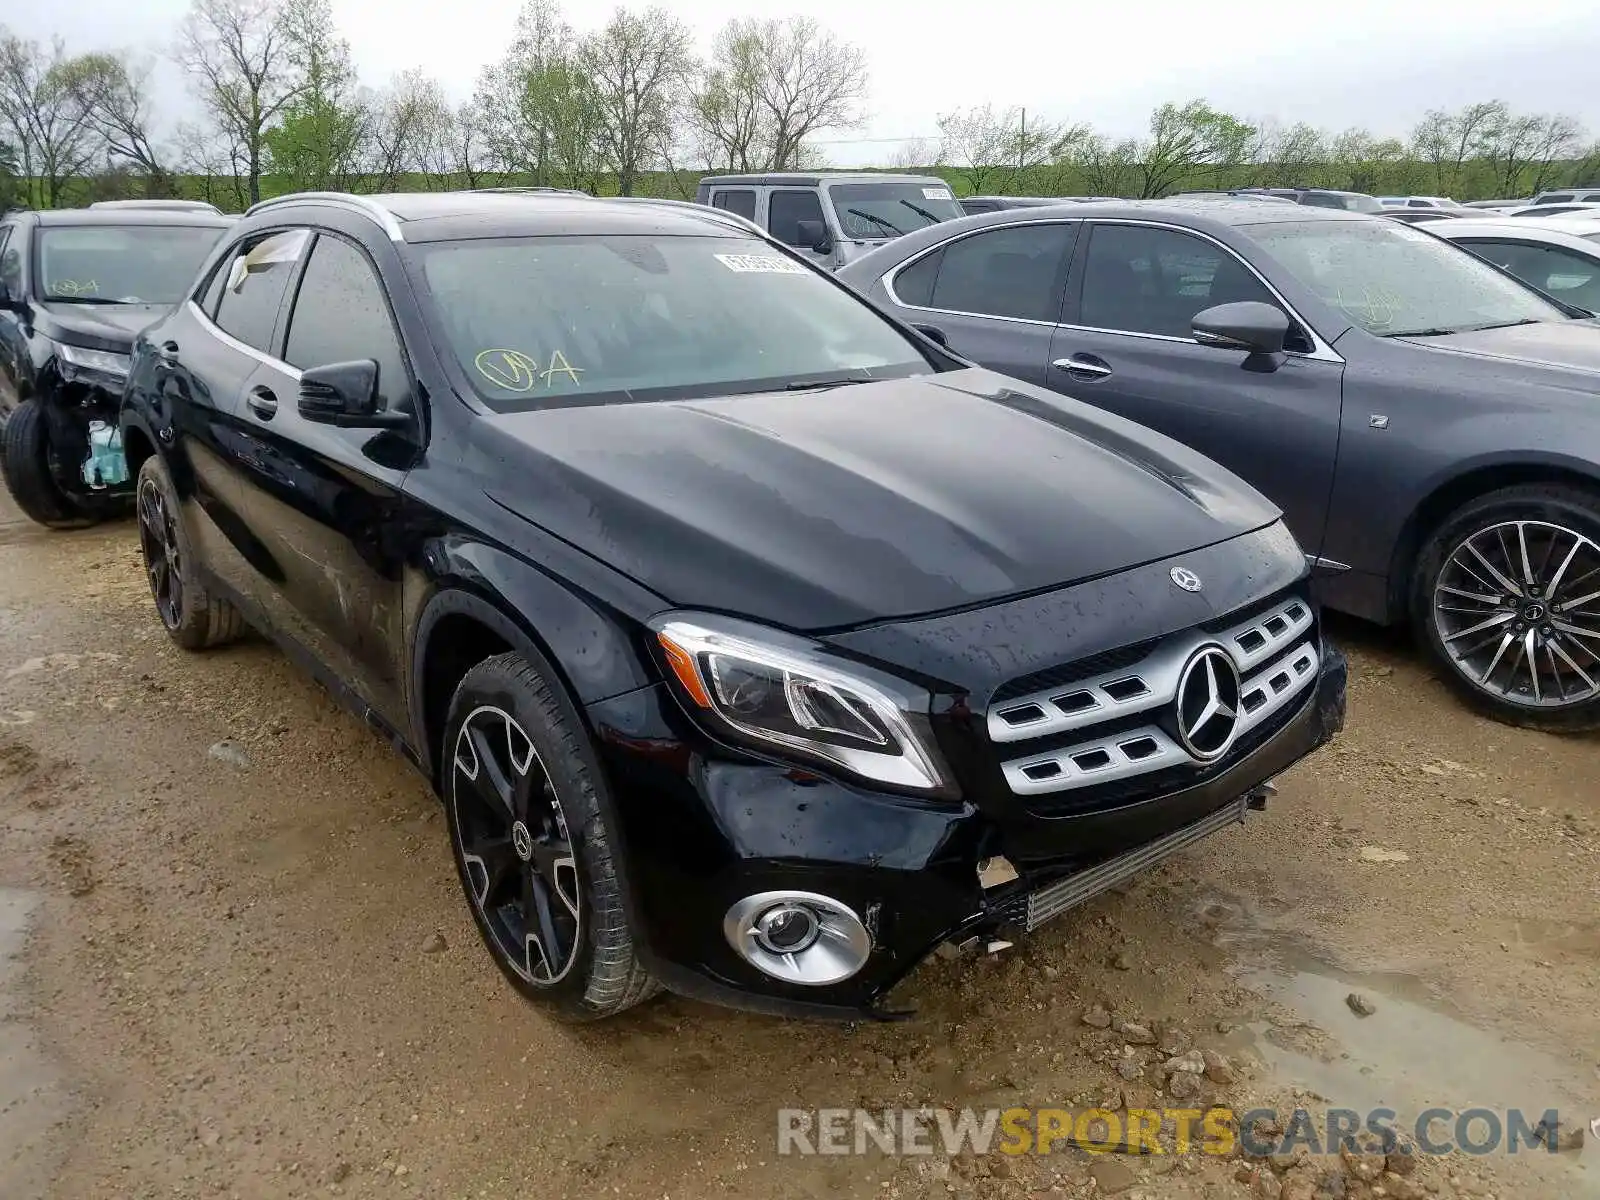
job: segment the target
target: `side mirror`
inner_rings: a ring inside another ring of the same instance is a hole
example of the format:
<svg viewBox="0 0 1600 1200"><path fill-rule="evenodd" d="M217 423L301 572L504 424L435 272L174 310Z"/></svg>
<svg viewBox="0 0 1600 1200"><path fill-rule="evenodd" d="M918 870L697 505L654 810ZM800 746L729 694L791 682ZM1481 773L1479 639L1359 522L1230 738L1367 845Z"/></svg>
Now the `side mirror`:
<svg viewBox="0 0 1600 1200"><path fill-rule="evenodd" d="M833 247L833 242L824 222L820 220L802 220L797 223L797 234L800 244L807 247L820 254L830 253Z"/></svg>
<svg viewBox="0 0 1600 1200"><path fill-rule="evenodd" d="M378 364L372 359L324 365L302 373L298 408L300 415L308 421L347 428L401 428L411 424L410 414L381 410L378 389Z"/></svg>
<svg viewBox="0 0 1600 1200"><path fill-rule="evenodd" d="M1243 301L1218 305L1201 311L1192 318L1191 327L1194 338L1199 344L1224 349L1245 351L1251 354L1274 355L1282 353L1290 328L1289 318L1281 309L1260 301Z"/></svg>

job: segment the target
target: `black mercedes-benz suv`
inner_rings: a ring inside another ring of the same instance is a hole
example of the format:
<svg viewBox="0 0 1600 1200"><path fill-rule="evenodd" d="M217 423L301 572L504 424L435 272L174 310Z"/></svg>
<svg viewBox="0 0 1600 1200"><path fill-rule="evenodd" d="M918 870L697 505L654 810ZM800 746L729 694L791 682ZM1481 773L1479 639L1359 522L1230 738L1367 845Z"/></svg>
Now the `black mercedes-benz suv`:
<svg viewBox="0 0 1600 1200"><path fill-rule="evenodd" d="M464 894L492 957L521 992L572 1018L607 1016L658 987L759 1009L825 1015L884 1014L888 990L937 945L1026 929L1264 804L1270 779L1328 739L1344 720L1345 664L1320 631L1304 556L1272 507L1235 477L1164 436L957 359L727 213L554 195L460 194L371 197L303 193L255 206L202 269L187 301L139 338L122 414L145 561L161 621L183 647L218 645L253 624L302 661L426 773L443 799Z"/></svg>
<svg viewBox="0 0 1600 1200"><path fill-rule="evenodd" d="M13 213L0 222L0 450L0 471L20 509L32 519L51 528L80 525L126 508L133 491L118 434L118 410L134 335L182 298L200 265L232 220L211 207L172 209L100 205L85 209Z"/></svg>

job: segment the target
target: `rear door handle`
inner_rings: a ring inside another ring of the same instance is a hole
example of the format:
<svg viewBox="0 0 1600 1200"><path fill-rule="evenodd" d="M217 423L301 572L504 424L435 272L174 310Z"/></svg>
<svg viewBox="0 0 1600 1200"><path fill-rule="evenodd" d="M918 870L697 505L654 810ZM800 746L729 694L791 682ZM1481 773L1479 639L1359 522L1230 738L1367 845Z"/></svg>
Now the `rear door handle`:
<svg viewBox="0 0 1600 1200"><path fill-rule="evenodd" d="M258 386L250 390L247 399L247 405L254 414L263 421L271 420L278 409L278 401L274 393L269 389L263 386Z"/></svg>
<svg viewBox="0 0 1600 1200"><path fill-rule="evenodd" d="M1078 377L1089 378L1102 378L1112 374L1113 370L1107 363L1091 355L1077 354L1069 358L1057 359L1052 362L1053 367Z"/></svg>

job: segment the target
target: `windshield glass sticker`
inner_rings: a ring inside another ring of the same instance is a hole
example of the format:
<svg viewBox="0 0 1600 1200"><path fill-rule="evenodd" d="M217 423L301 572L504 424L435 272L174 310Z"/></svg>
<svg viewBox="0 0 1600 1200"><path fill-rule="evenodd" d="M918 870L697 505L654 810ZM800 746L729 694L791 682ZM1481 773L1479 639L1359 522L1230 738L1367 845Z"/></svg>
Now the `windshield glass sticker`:
<svg viewBox="0 0 1600 1200"><path fill-rule="evenodd" d="M508 392L525 393L533 390L542 380L545 387L552 386L554 376L564 376L574 385L579 385L583 369L574 367L560 350L553 351L547 367L541 367L538 360L521 351L509 349L491 348L479 352L474 359L474 365L478 372L495 387Z"/></svg>
<svg viewBox="0 0 1600 1200"><path fill-rule="evenodd" d="M938 187L924 187L922 190L922 195L924 199L933 200L952 200L952 193L946 188Z"/></svg>
<svg viewBox="0 0 1600 1200"><path fill-rule="evenodd" d="M782 256L766 254L716 254L714 257L732 271L746 273L807 274L806 268Z"/></svg>

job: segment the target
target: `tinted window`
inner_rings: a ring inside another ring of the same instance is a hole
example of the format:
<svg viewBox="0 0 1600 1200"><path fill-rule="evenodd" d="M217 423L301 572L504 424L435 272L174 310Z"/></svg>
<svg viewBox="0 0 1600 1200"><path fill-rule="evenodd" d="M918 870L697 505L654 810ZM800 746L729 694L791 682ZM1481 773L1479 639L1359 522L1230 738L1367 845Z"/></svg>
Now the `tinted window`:
<svg viewBox="0 0 1600 1200"><path fill-rule="evenodd" d="M1518 242L1475 241L1467 243L1473 251L1547 294L1590 311L1600 310L1600 260L1586 258L1566 249Z"/></svg>
<svg viewBox="0 0 1600 1200"><path fill-rule="evenodd" d="M934 285L932 307L960 312L1054 322L1059 318L1061 287L1064 281L1066 259L1077 226L1064 223L1007 226L964 238L947 247Z"/></svg>
<svg viewBox="0 0 1600 1200"><path fill-rule="evenodd" d="M893 280L893 293L905 304L926 307L931 306L934 285L945 252L941 249L925 256L901 271Z"/></svg>
<svg viewBox="0 0 1600 1200"><path fill-rule="evenodd" d="M1538 204L1563 203L1573 201L1574 197L1572 194L1553 194L1542 196L1534 202Z"/></svg>
<svg viewBox="0 0 1600 1200"><path fill-rule="evenodd" d="M845 288L756 238L576 235L439 242L420 247L434 317L468 380L487 399L519 407L562 398L595 398L617 401L728 395L930 372L930 364L917 345ZM804 403L810 393L796 390L795 403Z"/></svg>
<svg viewBox="0 0 1600 1200"><path fill-rule="evenodd" d="M20 295L22 291L22 277L21 246L24 239L21 235L0 237L0 280L14 293ZM5 228L8 234L15 226L9 226Z"/></svg>
<svg viewBox="0 0 1600 1200"><path fill-rule="evenodd" d="M222 276L222 290L214 319L219 327L238 340L265 352L272 350L272 336L281 304L297 262L309 241L309 233L304 230L294 230L247 242L229 261Z"/></svg>
<svg viewBox="0 0 1600 1200"><path fill-rule="evenodd" d="M755 218L756 204L756 194L754 190L746 189L736 189L732 190L720 190L714 193L711 206L729 211L751 220Z"/></svg>
<svg viewBox="0 0 1600 1200"><path fill-rule="evenodd" d="M1093 229L1085 269L1079 323L1087 327L1191 338L1191 320L1197 312L1216 305L1239 301L1259 301L1277 306L1277 301L1233 254L1206 240L1172 230L1133 226L1101 225Z"/></svg>
<svg viewBox="0 0 1600 1200"><path fill-rule="evenodd" d="M371 359L379 363L379 392L390 405L408 390L408 378L403 355L381 283L370 263L356 246L325 233L317 238L297 294L285 346L285 360L302 370L342 362Z"/></svg>
<svg viewBox="0 0 1600 1200"><path fill-rule="evenodd" d="M973 214L984 213L998 210L1000 204L991 200L981 200L965 199L960 202L963 209L967 214Z"/></svg>
<svg viewBox="0 0 1600 1200"><path fill-rule="evenodd" d="M819 197L812 191L775 191L770 194L768 228L773 235L786 244L793 246L808 245L799 238L798 227L800 221L822 221L822 211Z"/></svg>
<svg viewBox="0 0 1600 1200"><path fill-rule="evenodd" d="M846 237L861 239L884 239L962 216L963 211L948 187L940 184L881 183L831 184L829 193L839 227Z"/></svg>

